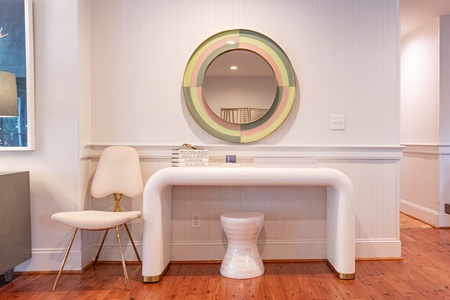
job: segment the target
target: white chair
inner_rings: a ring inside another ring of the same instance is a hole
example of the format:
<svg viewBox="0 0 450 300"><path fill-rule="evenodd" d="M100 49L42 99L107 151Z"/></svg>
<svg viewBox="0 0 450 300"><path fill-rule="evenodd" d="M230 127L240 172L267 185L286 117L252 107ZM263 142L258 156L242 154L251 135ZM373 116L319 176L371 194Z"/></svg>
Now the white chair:
<svg viewBox="0 0 450 300"><path fill-rule="evenodd" d="M60 269L54 284L53 289L54 291L60 279L61 274L67 259L78 229L91 230L97 231L102 230L106 230L94 262L94 267L97 261L108 231L110 229L115 228L117 238L121 257L126 286L129 291L129 280L120 240L119 227L124 225L126 229L136 254L138 260L141 261L140 257L130 233L127 223L142 216L141 211L133 211L123 212L120 207L120 201L123 195L133 198L142 194L143 186L138 153L134 148L125 146L113 146L105 149L101 155L94 177L91 188L91 193L94 198L102 198L113 194L115 201L114 211L96 211L94 210L56 213L52 215L52 219L73 227L74 231Z"/></svg>

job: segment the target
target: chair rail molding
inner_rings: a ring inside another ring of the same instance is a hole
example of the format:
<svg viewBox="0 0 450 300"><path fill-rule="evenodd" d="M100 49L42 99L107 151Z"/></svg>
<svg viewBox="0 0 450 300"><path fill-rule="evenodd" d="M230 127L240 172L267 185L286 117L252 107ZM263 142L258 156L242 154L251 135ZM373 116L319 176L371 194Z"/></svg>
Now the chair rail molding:
<svg viewBox="0 0 450 300"><path fill-rule="evenodd" d="M403 146L399 145L306 145L242 145L198 145L193 145L198 148L208 149L211 156L223 156L232 153L242 157L250 157L258 159L273 158L283 158L287 159L304 158L311 158L327 160L332 160L336 159L343 160L400 160L403 154ZM172 149L180 147L182 143L177 145L139 144L126 144L135 148L139 151L141 158L155 158L170 159L171 155ZM82 159L96 158L99 157L104 148L119 144L86 144L83 149L82 155Z"/></svg>

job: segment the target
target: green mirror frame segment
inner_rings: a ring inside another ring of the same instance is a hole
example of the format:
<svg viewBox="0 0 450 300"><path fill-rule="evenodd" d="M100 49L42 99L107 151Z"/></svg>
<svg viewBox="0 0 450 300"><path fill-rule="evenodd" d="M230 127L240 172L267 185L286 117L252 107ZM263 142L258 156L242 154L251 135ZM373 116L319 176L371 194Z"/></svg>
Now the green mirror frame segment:
<svg viewBox="0 0 450 300"><path fill-rule="evenodd" d="M184 73L183 87L186 104L194 120L207 132L213 136L228 142L239 143L247 143L259 140L274 132L286 119L294 104L296 92L296 80L294 71L288 57L280 47L269 38L257 32L243 29L235 29L221 32L212 36L203 42L194 52L189 60ZM277 90L273 104L262 118L248 124L235 124L224 121L209 108L203 93L203 82L206 70L212 61L223 53L237 49L251 51L263 57L273 69L277 82Z"/></svg>

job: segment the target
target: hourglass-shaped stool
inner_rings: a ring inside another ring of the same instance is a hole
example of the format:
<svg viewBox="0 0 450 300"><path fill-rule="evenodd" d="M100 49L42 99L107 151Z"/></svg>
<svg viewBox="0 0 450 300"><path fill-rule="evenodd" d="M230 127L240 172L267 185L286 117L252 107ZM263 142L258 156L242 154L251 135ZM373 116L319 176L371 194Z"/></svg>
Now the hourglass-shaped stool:
<svg viewBox="0 0 450 300"><path fill-rule="evenodd" d="M251 278L259 276L264 273L264 266L257 247L256 242L264 222L264 214L259 212L228 212L222 214L220 219L224 230L228 240L228 244L226 252L220 268L220 273L226 277L238 279Z"/></svg>

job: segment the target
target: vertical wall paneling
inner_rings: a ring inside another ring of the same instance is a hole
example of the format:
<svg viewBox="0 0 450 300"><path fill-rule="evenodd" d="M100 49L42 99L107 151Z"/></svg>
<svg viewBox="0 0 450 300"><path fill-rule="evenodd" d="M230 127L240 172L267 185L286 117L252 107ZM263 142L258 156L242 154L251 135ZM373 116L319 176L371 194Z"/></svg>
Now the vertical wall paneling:
<svg viewBox="0 0 450 300"><path fill-rule="evenodd" d="M439 37L440 35L439 44L439 62L440 66L439 73L440 78L439 93L440 98L439 115L440 143L444 145L450 145L450 88L448 84L450 77L450 59L448 54L450 50L450 16L439 16Z"/></svg>
<svg viewBox="0 0 450 300"><path fill-rule="evenodd" d="M402 62L401 91L402 99L401 103L402 107L401 112L401 137L402 143L415 144L437 144L439 141L439 34L439 18L436 18L421 29L407 36L402 39Z"/></svg>
<svg viewBox="0 0 450 300"><path fill-rule="evenodd" d="M199 260L212 259L219 260L223 258L226 241L220 222L220 214L229 211L259 211L265 213L265 222L260 238L261 255L265 259L287 259L324 258L326 253L326 188L311 187L307 188L285 187L174 187L172 193L172 236L173 260L180 260L195 259ZM196 229L191 227L191 213L200 213L201 227ZM201 245L210 250L202 250ZM311 249L321 249L315 252Z"/></svg>
<svg viewBox="0 0 450 300"><path fill-rule="evenodd" d="M448 52L450 41L450 16L439 16L402 39L401 63L402 69L401 91L402 95L402 113L401 117L402 133L401 141L405 146L405 155L401 162L401 178L400 193L402 211L437 227L450 226L450 217L444 213L445 203L449 203L450 191L448 187L449 177L448 147L450 139L448 124L450 119L449 92L448 82L450 71Z"/></svg>
<svg viewBox="0 0 450 300"><path fill-rule="evenodd" d="M449 179L448 175L449 165L449 158L450 152L446 146L426 145L406 145L404 157L401 161L401 168L400 176L401 180L400 189L400 197L401 211L426 222L436 227L450 227L450 218L445 212L445 203L448 203L449 187Z"/></svg>
<svg viewBox="0 0 450 300"><path fill-rule="evenodd" d="M406 152L401 162L401 173L400 198L402 199L401 206L401 211L405 213L413 216L436 226L438 225L436 215L438 211L439 195L439 156L435 154L416 153ZM409 151L407 146L405 151Z"/></svg>
<svg viewBox="0 0 450 300"><path fill-rule="evenodd" d="M438 220L439 227L450 227L450 219L449 215L445 213L445 204L450 202L450 151L444 151L446 152L440 156L440 170L439 177L440 175L439 188L440 193L439 195L438 210L437 208L438 214ZM446 150L449 148L445 146Z"/></svg>
<svg viewBox="0 0 450 300"><path fill-rule="evenodd" d="M76 81L77 87L76 92L77 104L78 104L76 112L79 120L78 125L78 139L79 157L83 156L85 150L84 146L92 141L92 131L91 122L92 118L91 109L92 102L91 97L91 18L90 0L80 0L76 2L76 14L77 18L75 42L76 64Z"/></svg>

